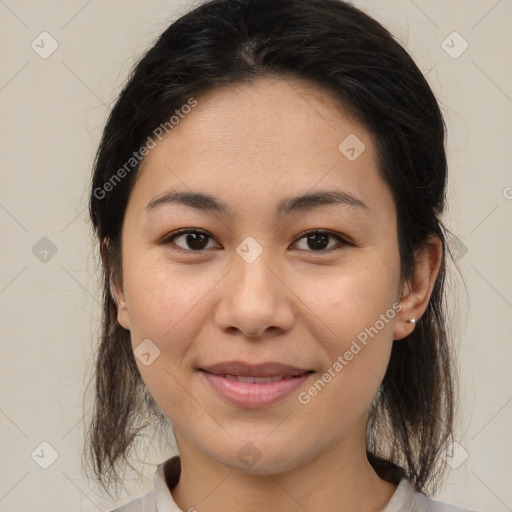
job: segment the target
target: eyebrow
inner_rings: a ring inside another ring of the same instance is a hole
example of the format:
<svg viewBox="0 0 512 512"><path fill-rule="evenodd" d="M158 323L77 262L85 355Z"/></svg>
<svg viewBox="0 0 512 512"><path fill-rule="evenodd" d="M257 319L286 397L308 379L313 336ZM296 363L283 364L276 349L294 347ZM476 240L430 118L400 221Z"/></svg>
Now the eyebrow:
<svg viewBox="0 0 512 512"><path fill-rule="evenodd" d="M326 205L341 205L346 206L364 211L369 211L370 209L367 204L354 195L348 192L340 190L331 190L329 191L322 191L284 199L279 203L276 209L276 216L280 216L292 213L307 211ZM214 212L228 216L233 216L233 211L228 204L210 195L197 192L168 191L164 195L149 202L145 210L152 211L159 206L173 203L182 204L201 211Z"/></svg>

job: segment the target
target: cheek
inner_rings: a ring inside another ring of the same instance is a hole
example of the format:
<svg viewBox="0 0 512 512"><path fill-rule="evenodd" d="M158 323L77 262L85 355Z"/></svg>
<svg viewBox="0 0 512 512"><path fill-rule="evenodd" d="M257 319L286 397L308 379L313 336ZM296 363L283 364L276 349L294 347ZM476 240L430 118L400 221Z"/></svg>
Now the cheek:
<svg viewBox="0 0 512 512"><path fill-rule="evenodd" d="M377 294L377 289L372 297L373 302L369 303L361 288L358 293L353 292L344 296L345 300L329 302L328 298L323 296L319 311L323 311L322 318L324 325L328 325L329 329L320 328L326 336L317 334L316 339L322 346L323 362L316 379L299 396L299 402L304 405L304 412L310 416L327 438L342 431L346 433L362 417L366 414L386 372L393 343L393 335L396 310L391 307L393 303L387 293Z"/></svg>
<svg viewBox="0 0 512 512"><path fill-rule="evenodd" d="M399 278L399 264L388 264L376 258L366 263L355 264L340 270L332 275L319 279L304 278L297 282L297 294L308 298L307 303L308 317L315 320L315 338L322 347L324 353L322 375L339 399L340 410L349 411L348 404L359 402L369 402L378 388L386 370L393 342L394 325L400 305L396 298L396 289ZM330 394L325 392L324 399Z"/></svg>
<svg viewBox="0 0 512 512"><path fill-rule="evenodd" d="M132 258L128 257L126 262L125 281L125 287L129 313L132 327L132 339L135 343L140 339L149 338L162 341L172 339L181 340L189 338L199 328L198 313L203 312L205 305L208 301L208 291L217 282L215 277L210 271L206 277L200 267L171 265L161 258L148 256L137 258L135 253Z"/></svg>
<svg viewBox="0 0 512 512"><path fill-rule="evenodd" d="M125 287L131 324L131 340L135 355L136 362L143 380L152 396L167 416L171 417L173 411L178 411L185 416L194 414L194 402L187 391L187 376L183 371L182 364L188 351L193 349L194 340L199 338L202 329L212 309L210 290L222 276L214 272L207 272L191 266L186 267L172 266L163 262L141 258L137 261L134 253L133 258L128 257L126 261ZM144 358L139 355L150 352L150 364L145 364Z"/></svg>
<svg viewBox="0 0 512 512"><path fill-rule="evenodd" d="M380 258L371 257L333 270L329 272L315 276L305 273L300 274L295 281L294 286L298 296L308 298L304 301L310 312L308 316L318 318L318 325L335 346L338 340L352 339L378 322L377 329L387 335L391 334L398 304L396 294L400 272L398 262L388 264ZM381 322L381 315L385 316Z"/></svg>
<svg viewBox="0 0 512 512"><path fill-rule="evenodd" d="M133 265L126 274L125 285L130 303L129 311L131 323L131 340L137 364L143 380L152 396L169 418L176 410L187 417L194 414L195 403L188 392L187 380L190 376L184 372L183 365L188 352L194 352L194 341L200 338L201 332L213 308L211 290L222 277L221 273L214 271L206 272L198 267L186 267L172 266L161 261L141 261L137 265ZM147 353L144 343L148 344L150 339L149 348L158 356L147 366L143 357L137 357L142 353Z"/></svg>

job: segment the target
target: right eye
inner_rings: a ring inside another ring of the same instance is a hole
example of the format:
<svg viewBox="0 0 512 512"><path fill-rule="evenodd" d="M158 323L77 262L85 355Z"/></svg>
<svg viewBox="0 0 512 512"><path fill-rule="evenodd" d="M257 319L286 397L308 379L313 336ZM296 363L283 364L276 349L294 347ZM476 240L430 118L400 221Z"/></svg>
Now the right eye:
<svg viewBox="0 0 512 512"><path fill-rule="evenodd" d="M185 228L171 233L164 238L161 242L162 245L169 246L175 246L180 250L188 252L201 252L208 248L208 239L213 240L213 237L206 232L205 231L191 228ZM177 240L181 240L181 244L174 242Z"/></svg>

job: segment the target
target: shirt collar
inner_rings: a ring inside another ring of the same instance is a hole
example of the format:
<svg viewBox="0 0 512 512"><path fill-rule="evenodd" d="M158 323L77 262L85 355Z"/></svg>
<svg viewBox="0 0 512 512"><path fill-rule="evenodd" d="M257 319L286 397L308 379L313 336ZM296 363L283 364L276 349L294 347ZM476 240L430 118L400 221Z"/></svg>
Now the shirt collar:
<svg viewBox="0 0 512 512"><path fill-rule="evenodd" d="M153 480L155 495L155 501L158 512L182 512L173 499L171 492L179 481L181 470L180 456L176 455L157 466Z"/></svg>

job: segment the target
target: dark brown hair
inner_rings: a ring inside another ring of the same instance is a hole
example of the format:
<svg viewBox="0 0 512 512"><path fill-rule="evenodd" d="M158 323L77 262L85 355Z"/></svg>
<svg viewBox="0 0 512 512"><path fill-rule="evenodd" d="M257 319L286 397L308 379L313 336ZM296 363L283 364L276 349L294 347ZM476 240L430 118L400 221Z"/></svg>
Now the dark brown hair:
<svg viewBox="0 0 512 512"><path fill-rule="evenodd" d="M440 108L424 76L401 45L379 23L350 4L339 0L214 0L203 3L172 23L139 61L111 111L96 155L89 208L103 263L103 308L102 329L95 370L96 399L84 451L95 476L106 490L120 479L119 469L127 465L136 440L147 427L169 426L169 422L147 391L135 362L129 332L117 323L117 308L110 291L110 280L122 282L121 232L127 201L137 175L138 163L118 180L112 180L159 125L190 100L215 87L255 81L265 77L296 78L333 93L372 134L378 150L379 169L394 198L397 212L398 239L403 280L414 275L416 251L421 250L431 236L438 236L443 246L443 259L428 307L410 335L394 344L388 369L371 409L367 437L367 456L380 477L395 483L405 476L417 490L434 490L442 471L440 455L453 434L454 394L451 347L445 319L444 293L447 257L446 229L442 224L447 176L445 148L445 127Z"/></svg>

